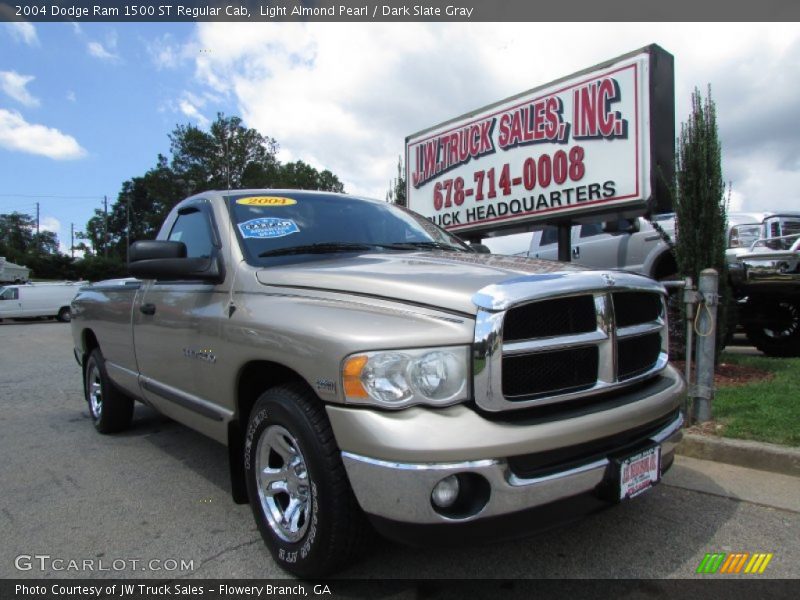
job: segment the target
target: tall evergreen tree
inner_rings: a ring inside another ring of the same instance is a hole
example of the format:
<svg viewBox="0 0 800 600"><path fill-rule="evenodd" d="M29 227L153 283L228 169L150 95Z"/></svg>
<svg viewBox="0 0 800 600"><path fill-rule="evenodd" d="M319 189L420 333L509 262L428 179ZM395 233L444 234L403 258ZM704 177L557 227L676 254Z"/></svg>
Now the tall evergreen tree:
<svg viewBox="0 0 800 600"><path fill-rule="evenodd" d="M727 284L725 255L727 226L725 189L721 165L721 146L718 136L715 107L709 85L707 99L703 99L699 90L695 89L692 98L692 112L687 122L682 125L677 149L675 206L677 235L676 258L681 275L691 277L697 283L701 270L714 267L719 274L721 302L718 308L718 341L721 347L724 337L727 312L726 307L730 295Z"/></svg>
<svg viewBox="0 0 800 600"><path fill-rule="evenodd" d="M397 177L390 182L390 188L387 193L386 200L401 206L407 206L406 189L406 182L403 165L401 157L398 157L397 170Z"/></svg>

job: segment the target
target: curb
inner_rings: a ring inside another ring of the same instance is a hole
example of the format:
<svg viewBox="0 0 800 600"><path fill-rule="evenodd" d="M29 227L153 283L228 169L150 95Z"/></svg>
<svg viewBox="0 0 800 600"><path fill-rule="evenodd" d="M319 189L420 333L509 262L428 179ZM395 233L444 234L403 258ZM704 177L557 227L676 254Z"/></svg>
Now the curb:
<svg viewBox="0 0 800 600"><path fill-rule="evenodd" d="M773 444L743 440L738 440L688 433L684 431L683 439L676 449L677 454L690 457L735 465L743 467L782 474L796 477L800 477L800 448L786 447Z"/></svg>

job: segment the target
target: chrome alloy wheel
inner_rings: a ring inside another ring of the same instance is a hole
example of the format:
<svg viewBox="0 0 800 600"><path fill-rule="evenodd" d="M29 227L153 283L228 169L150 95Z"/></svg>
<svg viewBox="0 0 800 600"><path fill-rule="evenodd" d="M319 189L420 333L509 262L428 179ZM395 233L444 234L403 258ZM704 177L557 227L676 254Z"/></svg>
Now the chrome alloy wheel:
<svg viewBox="0 0 800 600"><path fill-rule="evenodd" d="M87 375L87 386L89 398L89 402L91 414L94 420L99 420L102 415L103 400L100 370L96 364L92 364Z"/></svg>
<svg viewBox="0 0 800 600"><path fill-rule="evenodd" d="M300 451L298 441L281 425L270 425L259 438L256 450L256 482L261 506L271 529L280 539L289 542L296 542L303 538L308 528L312 511L312 497L309 478L305 459Z"/></svg>

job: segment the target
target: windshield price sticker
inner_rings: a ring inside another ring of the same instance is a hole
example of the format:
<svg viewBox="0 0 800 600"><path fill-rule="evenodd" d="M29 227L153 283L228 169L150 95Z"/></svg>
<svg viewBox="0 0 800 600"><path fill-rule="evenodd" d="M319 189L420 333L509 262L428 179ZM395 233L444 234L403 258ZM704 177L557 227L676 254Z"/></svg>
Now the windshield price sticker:
<svg viewBox="0 0 800 600"><path fill-rule="evenodd" d="M293 220L276 218L260 218L247 221L238 225L240 231L242 236L247 239L269 239L283 237L300 231L297 225Z"/></svg>
<svg viewBox="0 0 800 600"><path fill-rule="evenodd" d="M661 447L656 445L646 450L619 462L620 500L637 496L651 487L659 481Z"/></svg>

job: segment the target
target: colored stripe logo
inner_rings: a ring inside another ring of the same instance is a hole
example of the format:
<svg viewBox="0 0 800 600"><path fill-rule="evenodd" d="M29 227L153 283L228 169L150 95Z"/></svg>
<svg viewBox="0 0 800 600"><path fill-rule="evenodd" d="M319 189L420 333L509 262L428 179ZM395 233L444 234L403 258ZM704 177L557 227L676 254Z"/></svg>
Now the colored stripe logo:
<svg viewBox="0 0 800 600"><path fill-rule="evenodd" d="M706 553L695 573L704 574L762 574L765 570L773 557L773 553L745 553Z"/></svg>

